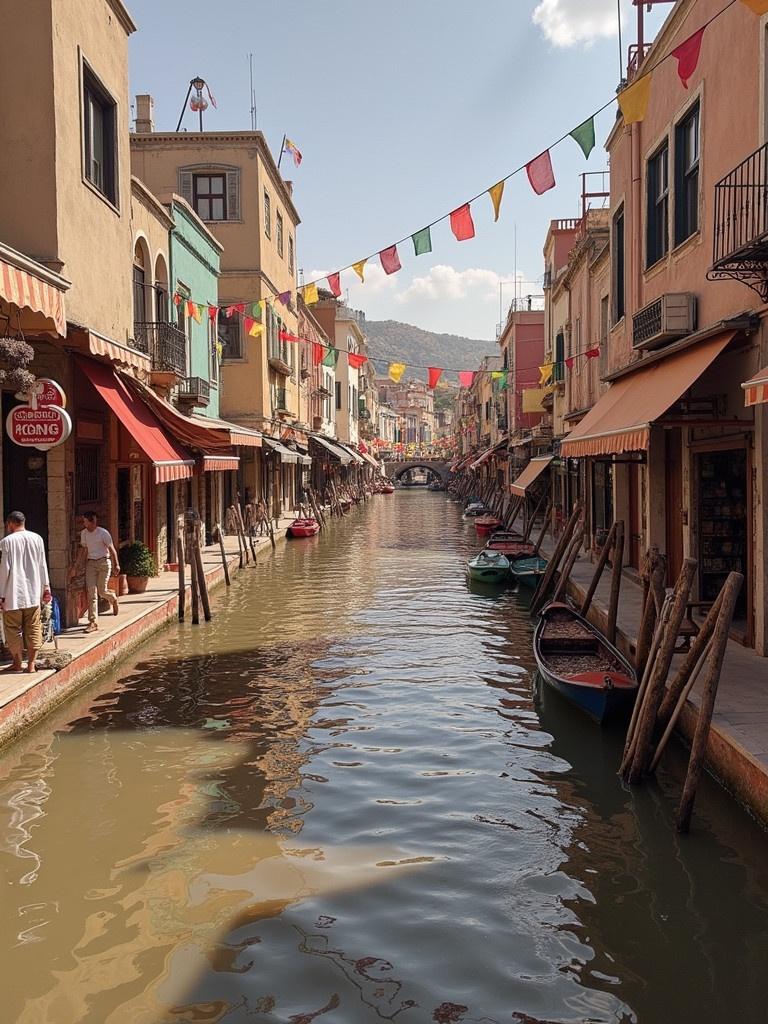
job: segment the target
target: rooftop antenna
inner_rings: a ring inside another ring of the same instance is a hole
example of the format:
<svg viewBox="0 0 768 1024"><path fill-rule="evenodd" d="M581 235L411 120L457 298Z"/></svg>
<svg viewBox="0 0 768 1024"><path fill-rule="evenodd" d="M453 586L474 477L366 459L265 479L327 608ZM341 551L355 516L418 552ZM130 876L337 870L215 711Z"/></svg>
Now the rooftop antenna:
<svg viewBox="0 0 768 1024"><path fill-rule="evenodd" d="M255 92L253 82L253 52L248 55L249 64L250 84L250 103L251 131L257 131L257 113Z"/></svg>
<svg viewBox="0 0 768 1024"><path fill-rule="evenodd" d="M199 131L203 133L203 111L207 109L209 104L203 95L204 88L212 106L216 109L217 103L207 83L199 76L195 76L190 82L182 107L175 132L180 132L181 126L188 102L191 110L199 114Z"/></svg>

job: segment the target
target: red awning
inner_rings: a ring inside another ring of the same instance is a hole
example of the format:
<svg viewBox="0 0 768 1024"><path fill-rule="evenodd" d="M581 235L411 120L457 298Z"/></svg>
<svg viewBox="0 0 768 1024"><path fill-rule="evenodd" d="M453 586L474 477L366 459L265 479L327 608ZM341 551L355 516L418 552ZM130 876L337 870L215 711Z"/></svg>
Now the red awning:
<svg viewBox="0 0 768 1024"><path fill-rule="evenodd" d="M225 471L238 470L240 462L239 456L218 455L204 455L202 458L202 468L204 472Z"/></svg>
<svg viewBox="0 0 768 1024"><path fill-rule="evenodd" d="M100 396L154 466L156 484L175 480L192 478L195 464L190 454L166 434L152 411L130 391L109 365L76 356L78 364Z"/></svg>

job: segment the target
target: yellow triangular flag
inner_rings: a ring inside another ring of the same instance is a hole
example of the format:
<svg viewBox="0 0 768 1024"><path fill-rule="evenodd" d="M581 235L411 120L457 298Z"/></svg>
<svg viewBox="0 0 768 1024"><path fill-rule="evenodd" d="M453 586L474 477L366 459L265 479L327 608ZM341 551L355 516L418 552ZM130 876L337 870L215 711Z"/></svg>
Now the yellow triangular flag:
<svg viewBox="0 0 768 1024"><path fill-rule="evenodd" d="M389 364L388 371L388 375L391 380L396 383L399 383L406 369L406 364L402 363L393 362Z"/></svg>
<svg viewBox="0 0 768 1024"><path fill-rule="evenodd" d="M768 0L741 0L751 11L757 15L762 15L768 13Z"/></svg>
<svg viewBox="0 0 768 1024"><path fill-rule="evenodd" d="M540 373L540 384L545 385L551 380L554 364L553 362L543 364L539 367Z"/></svg>
<svg viewBox="0 0 768 1024"><path fill-rule="evenodd" d="M362 260L352 266L352 268L358 276L364 284L364 270L367 260Z"/></svg>
<svg viewBox="0 0 768 1024"><path fill-rule="evenodd" d="M645 117L649 100L652 76L649 72L618 93L618 103L626 125L642 121Z"/></svg>
<svg viewBox="0 0 768 1024"><path fill-rule="evenodd" d="M264 325L254 321L250 327L248 331L249 335L253 337L258 337L264 330Z"/></svg>
<svg viewBox="0 0 768 1024"><path fill-rule="evenodd" d="M505 181L500 181L489 189L488 192L492 201L494 209L494 221L498 221L501 203L505 185Z"/></svg>
<svg viewBox="0 0 768 1024"><path fill-rule="evenodd" d="M302 290L302 296L306 305L317 303L319 300L319 296L317 287L315 283L311 283L304 286Z"/></svg>

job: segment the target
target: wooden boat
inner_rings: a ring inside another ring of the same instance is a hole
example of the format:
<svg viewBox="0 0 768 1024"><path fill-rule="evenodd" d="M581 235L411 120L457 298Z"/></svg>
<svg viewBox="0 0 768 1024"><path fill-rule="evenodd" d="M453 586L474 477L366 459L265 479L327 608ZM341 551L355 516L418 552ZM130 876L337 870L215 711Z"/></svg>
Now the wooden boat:
<svg viewBox="0 0 768 1024"><path fill-rule="evenodd" d="M490 539L496 541L515 541L523 539L523 535L519 532L515 530L510 530L498 529L493 531Z"/></svg>
<svg viewBox="0 0 768 1024"><path fill-rule="evenodd" d="M535 545L531 542L522 541L521 539L503 540L497 540L492 536L486 545L485 550L492 551L497 551L503 554L510 559L515 559L533 556L535 553Z"/></svg>
<svg viewBox="0 0 768 1024"><path fill-rule="evenodd" d="M487 508L482 503L478 502L467 506L464 511L463 516L464 520L472 520L489 514Z"/></svg>
<svg viewBox="0 0 768 1024"><path fill-rule="evenodd" d="M502 525L500 520L496 517L490 514L485 514L474 519L474 525L476 530L479 535L488 535Z"/></svg>
<svg viewBox="0 0 768 1024"><path fill-rule="evenodd" d="M534 651L539 671L544 681L568 700L602 724L609 719L620 719L629 715L636 696L638 685L634 669L618 650L606 640L594 626L567 605L558 603L549 605L543 611L534 632Z"/></svg>
<svg viewBox="0 0 768 1024"><path fill-rule="evenodd" d="M385 494L390 494L394 493L395 489L394 485L389 484L382 485L380 493Z"/></svg>
<svg viewBox="0 0 768 1024"><path fill-rule="evenodd" d="M510 570L512 577L519 585L535 589L539 580L545 573L548 563L547 559L537 555L531 555L510 559Z"/></svg>
<svg viewBox="0 0 768 1024"><path fill-rule="evenodd" d="M315 536L320 531L320 526L316 519L312 518L297 518L292 522L288 528L288 533L291 537L298 538L303 538Z"/></svg>
<svg viewBox="0 0 768 1024"><path fill-rule="evenodd" d="M508 559L500 552L488 551L484 549L476 556L468 561L467 568L470 579L480 582L497 584L508 581L510 564Z"/></svg>

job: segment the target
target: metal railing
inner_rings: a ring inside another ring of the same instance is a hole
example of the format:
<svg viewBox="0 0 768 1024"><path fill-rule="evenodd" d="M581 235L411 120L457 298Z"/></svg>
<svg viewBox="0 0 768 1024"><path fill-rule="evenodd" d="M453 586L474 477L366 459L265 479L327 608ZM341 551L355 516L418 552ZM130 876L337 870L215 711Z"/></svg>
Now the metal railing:
<svg viewBox="0 0 768 1024"><path fill-rule="evenodd" d="M743 161L715 185L714 236L713 264L716 269L718 263L727 262L735 258L754 259L761 258L755 250L761 250L763 259L768 253L768 142Z"/></svg>
<svg viewBox="0 0 768 1024"><path fill-rule="evenodd" d="M149 356L153 370L174 373L183 376L186 369L186 335L174 324L158 322L136 322L134 326L133 347Z"/></svg>
<svg viewBox="0 0 768 1024"><path fill-rule="evenodd" d="M179 385L178 390L178 398L182 401L191 401L198 405L208 405L210 400L210 385L208 381L198 376L185 378Z"/></svg>

